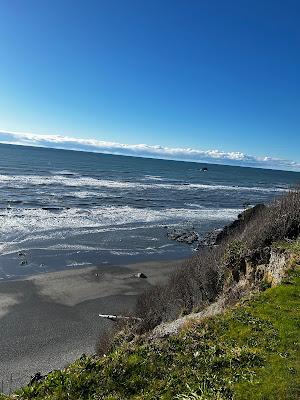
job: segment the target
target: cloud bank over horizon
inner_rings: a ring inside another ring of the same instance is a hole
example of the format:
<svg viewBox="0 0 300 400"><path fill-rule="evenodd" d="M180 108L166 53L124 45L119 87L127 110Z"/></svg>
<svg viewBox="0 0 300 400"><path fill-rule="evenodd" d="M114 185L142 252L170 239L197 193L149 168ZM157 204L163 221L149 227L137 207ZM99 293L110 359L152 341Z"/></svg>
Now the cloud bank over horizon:
<svg viewBox="0 0 300 400"><path fill-rule="evenodd" d="M169 147L157 145L137 144L125 144L94 139L86 139L67 136L42 134L26 133L4 131L0 131L0 143L61 149L93 152L111 154L163 159L196 162L222 164L250 167L257 167L261 168L300 171L300 163L294 161L271 157L270 156L260 157L255 156L236 151L228 152L217 150L204 150L193 148L189 148Z"/></svg>

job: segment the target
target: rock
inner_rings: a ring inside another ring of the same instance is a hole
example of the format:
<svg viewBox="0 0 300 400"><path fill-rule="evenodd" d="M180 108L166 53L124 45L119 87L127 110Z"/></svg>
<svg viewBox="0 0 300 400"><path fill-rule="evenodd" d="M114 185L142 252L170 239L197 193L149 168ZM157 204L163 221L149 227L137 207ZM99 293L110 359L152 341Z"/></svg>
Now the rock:
<svg viewBox="0 0 300 400"><path fill-rule="evenodd" d="M209 170L208 169L207 167L203 167L202 169L201 167L201 171L205 172Z"/></svg>
<svg viewBox="0 0 300 400"><path fill-rule="evenodd" d="M22 260L20 263L21 266L27 265L28 264L27 260Z"/></svg>
<svg viewBox="0 0 300 400"><path fill-rule="evenodd" d="M135 277L139 278L146 279L147 277L144 273L140 272L136 274Z"/></svg>
<svg viewBox="0 0 300 400"><path fill-rule="evenodd" d="M194 231L183 229L184 230L178 229L174 229L174 230L168 233L167 235L170 240L174 240L178 242L182 242L184 243L191 244L198 240L198 234Z"/></svg>
<svg viewBox="0 0 300 400"><path fill-rule="evenodd" d="M21 250L18 254L19 257L24 257L25 255L26 254L22 251Z"/></svg>

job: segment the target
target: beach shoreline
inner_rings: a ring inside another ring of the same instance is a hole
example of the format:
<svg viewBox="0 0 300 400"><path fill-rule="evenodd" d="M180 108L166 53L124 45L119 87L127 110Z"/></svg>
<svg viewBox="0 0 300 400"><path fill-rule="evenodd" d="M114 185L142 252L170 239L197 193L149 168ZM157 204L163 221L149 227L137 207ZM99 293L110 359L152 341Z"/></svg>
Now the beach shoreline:
<svg viewBox="0 0 300 400"><path fill-rule="evenodd" d="M118 266L108 266L90 267L52 272L14 279L0 281L0 380L4 380L4 390L8 391L10 385L13 390L27 383L36 372L46 373L54 369L61 369L84 353L89 354L94 353L97 338L103 330L108 329L113 322L99 318L98 313L119 314L134 307L136 296L158 282L164 282L175 269L182 264L183 260L169 261L162 261L142 262ZM143 272L148 279L136 278L138 272Z"/></svg>

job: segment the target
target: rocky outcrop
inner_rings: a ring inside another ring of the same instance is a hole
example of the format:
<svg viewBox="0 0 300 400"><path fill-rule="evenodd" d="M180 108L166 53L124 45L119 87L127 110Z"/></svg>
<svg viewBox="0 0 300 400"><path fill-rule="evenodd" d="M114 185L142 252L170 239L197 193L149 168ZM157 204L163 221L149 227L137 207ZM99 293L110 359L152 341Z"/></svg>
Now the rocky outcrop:
<svg viewBox="0 0 300 400"><path fill-rule="evenodd" d="M208 317L212 317L222 313L230 306L234 305L242 298L258 290L262 282L268 283L272 286L278 285L284 277L290 266L293 255L287 251L273 247L269 252L268 263L255 265L255 259L250 256L246 261L244 258L242 270L240 272L238 281L232 280L225 283L223 291L215 302L209 305L201 311L197 313L193 313L177 319L175 321L163 323L159 325L151 332L150 339L157 339L178 334L179 330L189 321L194 320L198 321ZM263 254L265 257L269 250L263 249Z"/></svg>
<svg viewBox="0 0 300 400"><path fill-rule="evenodd" d="M280 283L290 265L290 261L292 257L291 253L283 249L274 247L266 247L252 251L245 256L241 256L235 264L234 263L227 265L227 269L232 275L233 282L238 282L242 279L247 281L249 285L256 286L263 282L264 282L273 286Z"/></svg>
<svg viewBox="0 0 300 400"><path fill-rule="evenodd" d="M194 231L186 229L175 229L167 233L167 237L171 240L174 240L178 242L184 243L191 244L197 241L198 241L198 234Z"/></svg>
<svg viewBox="0 0 300 400"><path fill-rule="evenodd" d="M271 248L268 262L263 264L256 265L251 262L246 263L246 277L249 281L253 281L254 285L264 281L272 286L277 286L285 275L288 268L289 268L292 255L288 252L282 249L276 248Z"/></svg>

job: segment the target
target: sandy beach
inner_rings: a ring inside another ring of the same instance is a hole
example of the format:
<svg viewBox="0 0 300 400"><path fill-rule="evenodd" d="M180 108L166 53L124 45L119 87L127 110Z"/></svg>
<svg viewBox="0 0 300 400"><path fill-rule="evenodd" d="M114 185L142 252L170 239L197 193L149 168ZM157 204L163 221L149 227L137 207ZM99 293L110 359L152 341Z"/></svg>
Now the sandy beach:
<svg viewBox="0 0 300 400"><path fill-rule="evenodd" d="M98 336L102 330L108 328L113 322L99 318L98 313L106 313L117 314L132 308L135 303L136 296L155 283L165 281L171 272L179 265L182 261L161 261L140 263L123 266L104 266L97 268L74 269L36 275L24 279L0 281L0 381L4 380L4 390L8 392L10 384L14 389L28 382L31 376L37 372L46 373L54 369L62 368L78 357L83 353L93 353ZM139 272L147 274L147 279L140 279L134 276ZM8 383L12 373L12 384Z"/></svg>

